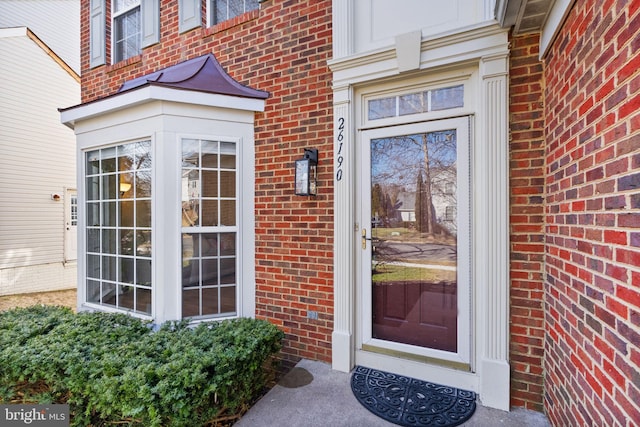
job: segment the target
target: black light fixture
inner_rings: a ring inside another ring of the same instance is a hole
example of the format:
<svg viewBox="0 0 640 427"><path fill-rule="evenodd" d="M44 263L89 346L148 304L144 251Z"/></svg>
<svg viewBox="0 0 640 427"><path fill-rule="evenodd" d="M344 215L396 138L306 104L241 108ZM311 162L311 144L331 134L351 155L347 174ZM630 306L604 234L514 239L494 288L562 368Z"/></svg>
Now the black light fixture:
<svg viewBox="0 0 640 427"><path fill-rule="evenodd" d="M310 196L317 194L317 175L318 153L318 149L310 149L304 148L304 158L295 161L295 195Z"/></svg>

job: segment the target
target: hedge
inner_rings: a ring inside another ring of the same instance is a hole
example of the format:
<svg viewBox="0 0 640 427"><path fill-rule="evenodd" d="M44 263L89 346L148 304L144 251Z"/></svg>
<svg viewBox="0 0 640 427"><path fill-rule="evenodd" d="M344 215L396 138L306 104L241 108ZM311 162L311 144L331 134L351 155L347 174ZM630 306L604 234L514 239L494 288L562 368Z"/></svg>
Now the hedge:
<svg viewBox="0 0 640 427"><path fill-rule="evenodd" d="M36 306L23 309L15 309L0 313L0 403L69 403L73 426L104 425L125 423L132 426L202 426L227 414L234 414L254 400L262 391L266 382L265 366L281 348L283 333L273 325L265 321L245 318L200 324L192 329L186 322L168 323L155 332L148 323L124 314L100 313L74 313L63 307Z"/></svg>

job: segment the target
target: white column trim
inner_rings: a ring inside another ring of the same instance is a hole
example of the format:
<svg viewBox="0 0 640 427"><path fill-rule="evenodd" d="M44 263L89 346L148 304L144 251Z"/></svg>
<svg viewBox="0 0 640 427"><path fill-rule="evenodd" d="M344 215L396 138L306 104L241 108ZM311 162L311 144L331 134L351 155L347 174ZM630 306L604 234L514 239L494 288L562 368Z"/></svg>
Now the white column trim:
<svg viewBox="0 0 640 427"><path fill-rule="evenodd" d="M351 55L354 49L354 31L352 23L354 22L353 16L354 10L354 0L332 0L332 16L333 40L332 44L333 48L333 58L341 58Z"/></svg>
<svg viewBox="0 0 640 427"><path fill-rule="evenodd" d="M354 126L350 100L353 94L348 85L334 89L334 221L334 329L332 335L332 361L333 369L345 372L349 372L354 366L354 262L354 191L355 155L353 130Z"/></svg>
<svg viewBox="0 0 640 427"><path fill-rule="evenodd" d="M480 92L479 135L474 154L474 167L477 221L481 226L475 228L475 251L476 319L479 354L478 372L480 377L479 387L481 399L484 405L509 411L510 399L509 335L509 224L508 207L509 199L508 176L508 51L502 54L482 58L480 62L481 87Z"/></svg>

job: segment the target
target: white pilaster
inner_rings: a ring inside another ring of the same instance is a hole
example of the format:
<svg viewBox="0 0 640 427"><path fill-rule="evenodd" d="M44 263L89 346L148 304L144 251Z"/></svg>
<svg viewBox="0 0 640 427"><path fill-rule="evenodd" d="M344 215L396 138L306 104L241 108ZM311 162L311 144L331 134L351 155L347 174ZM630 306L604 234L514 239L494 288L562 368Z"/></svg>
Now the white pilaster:
<svg viewBox="0 0 640 427"><path fill-rule="evenodd" d="M475 188L478 223L483 225L476 227L475 253L476 257L475 270L477 301L477 331L479 350L480 397L484 405L509 411L510 393L510 372L508 356L509 342L509 283L508 279L509 263L509 228L508 205L509 199L508 176L508 52L483 58L480 62L481 88L481 111L479 115L480 137L475 149Z"/></svg>
<svg viewBox="0 0 640 427"><path fill-rule="evenodd" d="M351 107L351 92L348 86L334 88L334 214L335 221L334 226L334 329L332 335L332 361L333 369L345 372L349 372L354 366L354 348L353 344L354 326L354 267L355 263L353 246L354 242L354 184L355 156Z"/></svg>
<svg viewBox="0 0 640 427"><path fill-rule="evenodd" d="M353 17L354 9L354 0L332 0L332 22L333 36L332 40L333 50L333 57L334 59L348 56L353 53L354 47Z"/></svg>

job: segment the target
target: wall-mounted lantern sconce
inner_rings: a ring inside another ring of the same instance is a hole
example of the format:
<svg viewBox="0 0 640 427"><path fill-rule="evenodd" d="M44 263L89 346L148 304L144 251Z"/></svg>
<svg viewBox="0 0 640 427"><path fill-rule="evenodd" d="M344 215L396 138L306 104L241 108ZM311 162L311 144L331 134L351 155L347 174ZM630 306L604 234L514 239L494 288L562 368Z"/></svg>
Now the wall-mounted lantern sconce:
<svg viewBox="0 0 640 427"><path fill-rule="evenodd" d="M317 195L317 175L318 153L318 149L310 149L304 148L304 158L295 161L295 195L308 196Z"/></svg>

